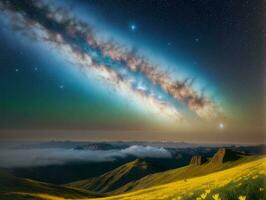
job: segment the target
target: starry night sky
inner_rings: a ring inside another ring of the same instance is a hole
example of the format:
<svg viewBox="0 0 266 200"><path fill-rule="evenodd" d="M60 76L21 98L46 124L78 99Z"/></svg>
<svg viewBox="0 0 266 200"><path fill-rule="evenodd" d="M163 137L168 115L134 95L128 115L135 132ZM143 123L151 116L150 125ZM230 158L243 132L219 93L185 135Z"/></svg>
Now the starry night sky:
<svg viewBox="0 0 266 200"><path fill-rule="evenodd" d="M263 44L264 40L263 25L263 0L227 0L223 1L215 0L147 0L132 0L128 1L118 0L48 1L44 2L55 7L61 7L76 18L93 26L96 30L97 35L133 48L140 54L146 57L159 68L182 82L187 77L192 77L194 81L192 86L198 95L205 96L217 105L223 115L209 121L198 115L197 110L188 111L190 107L183 102L173 100L171 95L151 83L146 84L145 74L132 72L133 78L144 80L141 84L158 92L158 96L165 95L165 101L179 111L184 117L184 123L160 118L163 112L154 112L149 110L149 105L138 106L135 99L120 95L120 87L111 87L99 78L84 74L74 63L69 61L66 55L59 51L57 46L43 40L37 40L29 36L30 28L25 31L13 24L11 15L5 13L0 15L0 130L0 138L31 139L54 139L163 140L218 142L261 142L263 138L265 120L264 115L265 111L264 98L265 89L263 73ZM3 5L1 9L6 10L7 5L12 5L11 12L16 13L29 12L33 20L45 24L36 10L27 9L21 4L15 1L0 1ZM147 92L145 87L144 97L146 98ZM46 26L52 30L52 25ZM103 59L102 63L108 62Z"/></svg>

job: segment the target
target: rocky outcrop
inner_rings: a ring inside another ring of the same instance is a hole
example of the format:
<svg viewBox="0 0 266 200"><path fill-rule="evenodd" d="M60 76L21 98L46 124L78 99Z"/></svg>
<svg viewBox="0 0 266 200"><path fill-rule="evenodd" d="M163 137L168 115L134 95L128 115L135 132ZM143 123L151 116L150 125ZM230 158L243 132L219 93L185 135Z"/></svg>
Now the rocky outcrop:
<svg viewBox="0 0 266 200"><path fill-rule="evenodd" d="M233 151L229 149L223 148L222 148L218 149L218 150L213 157L210 162L213 163L225 163L225 162L238 160L240 158L244 156L244 154L242 153Z"/></svg>
<svg viewBox="0 0 266 200"><path fill-rule="evenodd" d="M191 158L190 165L197 166L202 165L205 161L206 163L206 159L203 157L199 155L196 155Z"/></svg>

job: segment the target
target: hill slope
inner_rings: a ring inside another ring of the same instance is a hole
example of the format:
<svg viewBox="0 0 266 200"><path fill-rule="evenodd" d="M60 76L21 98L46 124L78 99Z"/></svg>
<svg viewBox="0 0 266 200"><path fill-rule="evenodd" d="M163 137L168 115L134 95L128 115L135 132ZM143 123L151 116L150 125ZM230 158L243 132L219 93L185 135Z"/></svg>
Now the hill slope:
<svg viewBox="0 0 266 200"><path fill-rule="evenodd" d="M99 200L144 200L153 200L157 199L166 200L193 200L197 199L202 200L202 199L209 200L233 200L237 199L256 200L265 199L265 186L264 184L266 180L266 156L243 160L238 165L228 169L206 175L189 179L176 181L172 183L157 186L137 191L110 197L96 199Z"/></svg>
<svg viewBox="0 0 266 200"><path fill-rule="evenodd" d="M34 199L49 199L50 196L57 196L58 198L62 197L63 198L81 198L96 197L103 196L96 193L95 193L84 190L67 187L59 186L31 180L29 179L24 179L16 177L10 174L3 171L0 171L0 199L3 200L12 200L17 199L15 200L26 199L33 199L29 196L35 195L36 197ZM38 197L36 195L38 194Z"/></svg>
<svg viewBox="0 0 266 200"><path fill-rule="evenodd" d="M222 148L217 151L217 152L209 162L200 165L196 165L192 164L184 167L153 174L144 177L136 181L127 184L116 190L112 191L113 194L117 194L125 192L137 190L168 183L173 182L179 180L184 180L193 177L205 175L232 167L244 162L251 161L256 158L252 156L245 157L243 154L237 152ZM194 158L192 156L192 161Z"/></svg>
<svg viewBox="0 0 266 200"><path fill-rule="evenodd" d="M93 178L75 182L67 184L65 185L69 186L100 192L109 192L119 188L128 183L132 181L134 181L143 177L149 174L161 171L161 169L153 164L143 160L137 159L137 160L127 163L98 177Z"/></svg>

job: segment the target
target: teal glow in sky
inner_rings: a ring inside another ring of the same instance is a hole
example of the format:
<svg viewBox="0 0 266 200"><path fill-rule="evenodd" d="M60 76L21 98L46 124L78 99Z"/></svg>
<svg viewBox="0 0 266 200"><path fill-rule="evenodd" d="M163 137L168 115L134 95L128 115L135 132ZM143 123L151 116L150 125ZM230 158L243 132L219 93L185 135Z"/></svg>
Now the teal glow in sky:
<svg viewBox="0 0 266 200"><path fill-rule="evenodd" d="M257 97L263 97L262 70L258 65L259 55L248 55L244 48L236 55L226 56L226 52L216 48L221 44L219 28L210 21L199 22L189 18L180 19L179 25L166 23L164 28L160 19L157 23L150 21L150 16L143 13L142 20L138 20L138 10L134 20L128 3L120 3L128 10L125 14L126 22L115 12L111 18L102 13L109 7L116 7L105 2L101 8L99 2L83 3L76 2L73 9L69 9L69 5L52 4L48 0L49 8L40 3L21 1L8 4L1 2L1 8L5 11L1 15L1 36L3 40L1 60L1 85L3 98L1 98L1 112L5 114L1 122L2 132L13 130L43 130L48 131L59 130L108 131L106 138L112 138L112 133L118 131L143 133L135 139L150 139L149 133L156 132L156 139L172 138L190 140L195 140L201 135L203 140L213 140L220 137L224 140L236 139L242 135L243 142L248 139L250 131L256 132L253 141L263 133L263 101ZM242 39L246 38L246 42L260 45L259 38L254 39L251 31L248 36L243 33ZM162 20L173 18L174 11L161 14ZM223 39L226 45L234 38L234 33ZM212 27L209 33L204 35L203 27L207 24ZM239 48L237 43L229 45L227 50ZM136 9L145 9L146 4L136 4ZM260 52L260 46L253 46L255 52ZM189 6L199 6L188 3L184 8L189 10ZM93 13L85 14L86 9L93 9ZM247 71L251 63L254 67L251 72ZM259 120L254 120L253 115L259 116ZM128 138L126 133L120 138ZM89 133L83 138L91 138ZM246 63L241 59L245 55ZM224 24L224 32L228 25ZM78 12L82 4L82 11ZM59 6L63 10L56 10ZM197 15L191 12L191 16ZM243 28L247 25L243 22ZM112 139L120 139L116 136Z"/></svg>

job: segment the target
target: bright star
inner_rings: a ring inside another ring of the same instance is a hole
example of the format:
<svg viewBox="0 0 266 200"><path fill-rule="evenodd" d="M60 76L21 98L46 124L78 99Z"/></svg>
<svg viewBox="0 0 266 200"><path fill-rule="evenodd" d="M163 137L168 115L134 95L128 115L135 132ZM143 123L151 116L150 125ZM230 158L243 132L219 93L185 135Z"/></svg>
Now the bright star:
<svg viewBox="0 0 266 200"><path fill-rule="evenodd" d="M33 69L36 71L38 71L38 68L36 67Z"/></svg>
<svg viewBox="0 0 266 200"><path fill-rule="evenodd" d="M223 123L219 123L219 129L224 129L224 124Z"/></svg>
<svg viewBox="0 0 266 200"><path fill-rule="evenodd" d="M137 30L136 29L136 25L132 24L131 26L130 24L130 29L133 31Z"/></svg>
<svg viewBox="0 0 266 200"><path fill-rule="evenodd" d="M60 85L59 88L62 89L64 88L64 85Z"/></svg>
<svg viewBox="0 0 266 200"><path fill-rule="evenodd" d="M19 72L19 69L15 69L16 72Z"/></svg>

